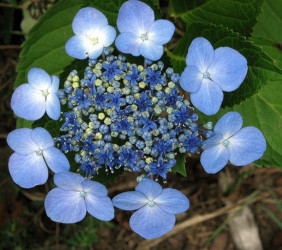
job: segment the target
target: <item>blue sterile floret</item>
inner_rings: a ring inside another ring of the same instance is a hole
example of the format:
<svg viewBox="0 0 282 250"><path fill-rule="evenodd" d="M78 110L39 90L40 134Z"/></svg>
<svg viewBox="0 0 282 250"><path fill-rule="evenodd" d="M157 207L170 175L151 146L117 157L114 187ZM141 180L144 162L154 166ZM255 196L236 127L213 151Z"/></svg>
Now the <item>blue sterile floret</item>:
<svg viewBox="0 0 282 250"><path fill-rule="evenodd" d="M79 79L77 70L72 71L65 83L65 95L60 95L62 100L73 110L64 113L64 122L61 129L67 134L56 139L65 152L72 151L76 152L75 160L81 165L78 171L83 171L90 177L98 173L102 167L113 172L117 168L124 166L126 170L137 172L145 171L147 176L166 179L166 175L175 164L175 158L178 153L197 153L202 144L201 136L205 131L198 131L198 116L180 94L178 86L173 82L177 80L178 75L171 70L166 70L171 74L166 74L163 63L159 62L148 67L128 63L123 55L115 56L108 53L113 50L109 49L105 60L89 60L89 65L85 70L84 79Z"/></svg>

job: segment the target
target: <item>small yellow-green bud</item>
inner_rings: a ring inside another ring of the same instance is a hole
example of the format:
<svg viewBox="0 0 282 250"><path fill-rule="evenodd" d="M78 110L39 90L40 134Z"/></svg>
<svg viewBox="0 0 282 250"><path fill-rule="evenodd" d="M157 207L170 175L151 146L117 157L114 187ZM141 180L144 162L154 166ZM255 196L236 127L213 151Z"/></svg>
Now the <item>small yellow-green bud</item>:
<svg viewBox="0 0 282 250"><path fill-rule="evenodd" d="M123 79L123 83L126 84L128 83L128 80L127 79Z"/></svg>
<svg viewBox="0 0 282 250"><path fill-rule="evenodd" d="M95 139L99 140L102 139L102 134L99 132L95 134Z"/></svg>
<svg viewBox="0 0 282 250"><path fill-rule="evenodd" d="M118 132L111 132L111 136L113 137L117 137L118 136Z"/></svg>
<svg viewBox="0 0 282 250"><path fill-rule="evenodd" d="M106 117L104 121L104 122L106 125L110 125L111 123L111 118L107 117Z"/></svg>
<svg viewBox="0 0 282 250"><path fill-rule="evenodd" d="M94 69L96 70L93 70L97 78L102 76L102 71L98 69Z"/></svg>
<svg viewBox="0 0 282 250"><path fill-rule="evenodd" d="M87 136L88 136L93 133L93 129L89 128L88 129L87 128L85 132Z"/></svg>
<svg viewBox="0 0 282 250"><path fill-rule="evenodd" d="M170 94L171 93L171 89L170 88L166 88L165 91L166 94Z"/></svg>
<svg viewBox="0 0 282 250"><path fill-rule="evenodd" d="M152 97L152 101L153 103L157 103L158 102L158 98L156 97Z"/></svg>
<svg viewBox="0 0 282 250"><path fill-rule="evenodd" d="M79 86L79 82L73 82L72 87L75 88L79 88L80 84Z"/></svg>
<svg viewBox="0 0 282 250"><path fill-rule="evenodd" d="M104 82L103 85L106 89L107 88L109 87L109 82Z"/></svg>
<svg viewBox="0 0 282 250"><path fill-rule="evenodd" d="M102 84L102 80L100 79L96 79L95 82L96 87L97 86L101 86Z"/></svg>
<svg viewBox="0 0 282 250"><path fill-rule="evenodd" d="M103 113L99 113L98 115L98 119L103 120L105 118L105 114Z"/></svg>
<svg viewBox="0 0 282 250"><path fill-rule="evenodd" d="M134 122L134 118L133 117L129 117L127 118L128 122L132 124Z"/></svg>
<svg viewBox="0 0 282 250"><path fill-rule="evenodd" d="M141 98L140 97L140 93L136 93L135 95L134 93L134 98L137 99Z"/></svg>
<svg viewBox="0 0 282 250"><path fill-rule="evenodd" d="M80 123L80 125L83 121L81 118L77 118L78 123Z"/></svg>
<svg viewBox="0 0 282 250"><path fill-rule="evenodd" d="M157 84L155 88L157 91L163 90L162 89L162 85L161 84Z"/></svg>
<svg viewBox="0 0 282 250"><path fill-rule="evenodd" d="M159 135L159 131L160 130L156 129L152 131L152 133L154 136L158 136Z"/></svg>
<svg viewBox="0 0 282 250"><path fill-rule="evenodd" d="M157 70L158 68L157 64L152 64L151 67L153 70Z"/></svg>
<svg viewBox="0 0 282 250"><path fill-rule="evenodd" d="M137 68L139 72L143 71L144 69L145 68L141 65L137 65L139 66Z"/></svg>
<svg viewBox="0 0 282 250"><path fill-rule="evenodd" d="M115 77L114 77L116 81L119 81L120 80L120 76L115 75Z"/></svg>
<svg viewBox="0 0 282 250"><path fill-rule="evenodd" d="M106 114L110 116L112 112L112 109L108 108L110 109L107 109L106 113L108 113Z"/></svg>
<svg viewBox="0 0 282 250"><path fill-rule="evenodd" d="M158 115L162 113L162 108L158 105L156 105L154 109L155 113Z"/></svg>
<svg viewBox="0 0 282 250"><path fill-rule="evenodd" d="M137 105L134 104L132 105L131 106L133 112L137 110L138 109Z"/></svg>
<svg viewBox="0 0 282 250"><path fill-rule="evenodd" d="M89 122L89 126L88 124L89 128L93 129L93 122Z"/></svg>
<svg viewBox="0 0 282 250"><path fill-rule="evenodd" d="M172 113L173 109L172 107L168 107L167 109L167 113L170 114Z"/></svg>
<svg viewBox="0 0 282 250"><path fill-rule="evenodd" d="M131 91L129 88L124 88L123 87L122 92L124 95L129 95Z"/></svg>
<svg viewBox="0 0 282 250"><path fill-rule="evenodd" d="M86 155L86 151L82 150L84 151L81 151L81 156L85 156Z"/></svg>
<svg viewBox="0 0 282 250"><path fill-rule="evenodd" d="M114 87L111 86L107 88L107 92L109 93L113 93L114 91Z"/></svg>
<svg viewBox="0 0 282 250"><path fill-rule="evenodd" d="M64 82L64 85L65 87L71 85L72 84L71 81L67 80Z"/></svg>
<svg viewBox="0 0 282 250"><path fill-rule="evenodd" d="M98 63L95 65L95 69L100 69L98 70L102 69L102 63Z"/></svg>
<svg viewBox="0 0 282 250"><path fill-rule="evenodd" d="M142 82L139 83L139 87L141 88L145 88L147 84L146 83L142 81Z"/></svg>
<svg viewBox="0 0 282 250"><path fill-rule="evenodd" d="M149 158L146 158L145 162L148 164L149 164L153 161L152 157L147 157Z"/></svg>
<svg viewBox="0 0 282 250"><path fill-rule="evenodd" d="M79 79L78 75L74 75L76 76L73 76L72 81L74 82L78 82L79 80Z"/></svg>
<svg viewBox="0 0 282 250"><path fill-rule="evenodd" d="M171 81L168 83L168 87L170 88L174 88L175 87L175 83Z"/></svg>

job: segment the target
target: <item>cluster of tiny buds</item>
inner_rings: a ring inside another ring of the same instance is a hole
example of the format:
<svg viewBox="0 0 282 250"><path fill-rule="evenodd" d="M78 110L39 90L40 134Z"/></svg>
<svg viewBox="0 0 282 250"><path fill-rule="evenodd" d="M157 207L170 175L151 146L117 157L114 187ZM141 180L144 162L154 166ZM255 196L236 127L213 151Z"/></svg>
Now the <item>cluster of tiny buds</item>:
<svg viewBox="0 0 282 250"><path fill-rule="evenodd" d="M58 95L66 110L63 115L64 122L61 129L65 134L59 137L57 141L64 152L75 151L75 161L80 164L79 171L84 171L88 177L98 173L99 169L103 168L112 172L123 165L125 170L139 172L143 170L145 174L140 177L145 178L152 177L166 179L166 175L176 163L175 157L179 153L198 154L203 142L202 137L207 135L213 124L207 124L200 130L198 123L198 116L194 111L189 102L180 95L178 86L179 74L175 73L172 68L167 68L164 72L164 64L160 61L154 64L149 60L145 60L144 66L128 63L124 55L113 56L113 48L105 48L103 54L103 60L90 59L84 73L84 78L80 79L76 70L71 71L64 85L64 90L60 90Z"/></svg>

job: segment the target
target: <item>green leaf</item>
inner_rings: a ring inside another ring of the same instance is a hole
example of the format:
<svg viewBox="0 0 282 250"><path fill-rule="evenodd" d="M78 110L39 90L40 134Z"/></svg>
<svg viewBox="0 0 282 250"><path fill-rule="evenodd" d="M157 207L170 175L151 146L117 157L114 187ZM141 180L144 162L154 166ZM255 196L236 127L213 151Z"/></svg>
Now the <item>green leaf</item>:
<svg viewBox="0 0 282 250"><path fill-rule="evenodd" d="M280 0L266 0L263 4L261 8L262 8L262 13L259 15L257 24L254 26L253 31L253 35L259 37L265 38L269 40L271 40L276 43L282 44L282 34L281 30L282 24L282 1Z"/></svg>
<svg viewBox="0 0 282 250"><path fill-rule="evenodd" d="M186 166L185 163L186 163L186 159L185 154L178 154L175 159L176 159L176 165L172 168L172 172L177 173L179 173L185 177L187 176L186 170Z"/></svg>
<svg viewBox="0 0 282 250"><path fill-rule="evenodd" d="M190 25L196 21L200 21L220 25L222 25L242 34L242 35L249 36L252 32L252 28L257 21L256 17L260 14L260 7L262 4L263 0L211 0L207 1L207 0L196 1L170 0L171 11L171 15L175 17L180 17L186 24Z"/></svg>
<svg viewBox="0 0 282 250"><path fill-rule="evenodd" d="M190 44L195 37L204 37L209 40L214 47L215 48L226 46L236 49L243 55L245 56L248 62L248 73L244 81L238 89L230 93L225 92L222 107L228 106L232 106L241 102L252 96L265 86L268 81L274 77L275 73L282 73L281 69L276 67L272 58L265 53L263 51L261 47L257 46L252 42L246 40L246 38L223 27L219 26L201 23L196 23L187 27L187 32L173 52L174 53L168 52L168 56L170 56L175 71L181 73L186 66L185 58Z"/></svg>

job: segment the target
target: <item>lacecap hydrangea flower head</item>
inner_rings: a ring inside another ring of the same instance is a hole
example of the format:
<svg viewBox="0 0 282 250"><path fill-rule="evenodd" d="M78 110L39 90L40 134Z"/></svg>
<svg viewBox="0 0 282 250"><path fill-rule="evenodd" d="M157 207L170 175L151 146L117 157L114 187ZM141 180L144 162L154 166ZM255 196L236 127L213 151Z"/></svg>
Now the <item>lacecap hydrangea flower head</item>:
<svg viewBox="0 0 282 250"><path fill-rule="evenodd" d="M147 239L160 237L173 229L175 222L175 214L186 212L189 207L189 199L179 191L171 188L162 188L158 181L166 182L167 176L176 164L179 155L201 154L201 162L206 172L215 173L221 170L229 161L236 166L248 164L260 158L267 147L262 132L253 127L242 128L243 122L239 113L231 112L223 116L212 130L212 122L201 125L194 107L208 115L216 113L220 108L223 98L223 91L234 91L243 81L247 72L247 62L243 55L231 48L224 47L214 50L211 44L204 38L196 38L190 45L186 59L187 67L183 72L176 73L171 67L166 68L163 62L158 60L162 57L164 50L163 45L169 42L175 30L174 24L166 20L156 20L152 8L141 1L131 0L125 2L120 9L117 20L118 36L104 14L91 7L82 8L75 17L72 24L74 35L66 43L66 52L69 56L82 60L89 60L82 77L76 69L71 70L67 79L61 79L61 86L58 76L50 76L43 69L31 68L28 74L28 84L21 84L15 91L12 97L11 106L17 116L32 121L40 119L46 113L53 121L60 118L61 126L59 136L52 138L48 131L33 124L33 128L21 128L11 132L6 141L15 152L9 159L9 170L14 181L23 188L29 188L45 183L48 177L48 166L54 173L54 182L56 187L47 194L45 202L46 213L51 220L62 223L74 223L83 220L87 212L97 219L108 221L114 218L114 207L129 211L135 210L130 219L130 225L133 231ZM103 170L109 175L119 170L140 173L137 179L139 183L134 190L117 195L111 200L105 186L92 179ZM144 57L145 65L139 65L126 59L125 54ZM190 97L193 105L181 94L181 88L191 93ZM70 167L69 160L78 166L74 173L69 171ZM116 53L111 46L114 42L120 54Z"/></svg>

